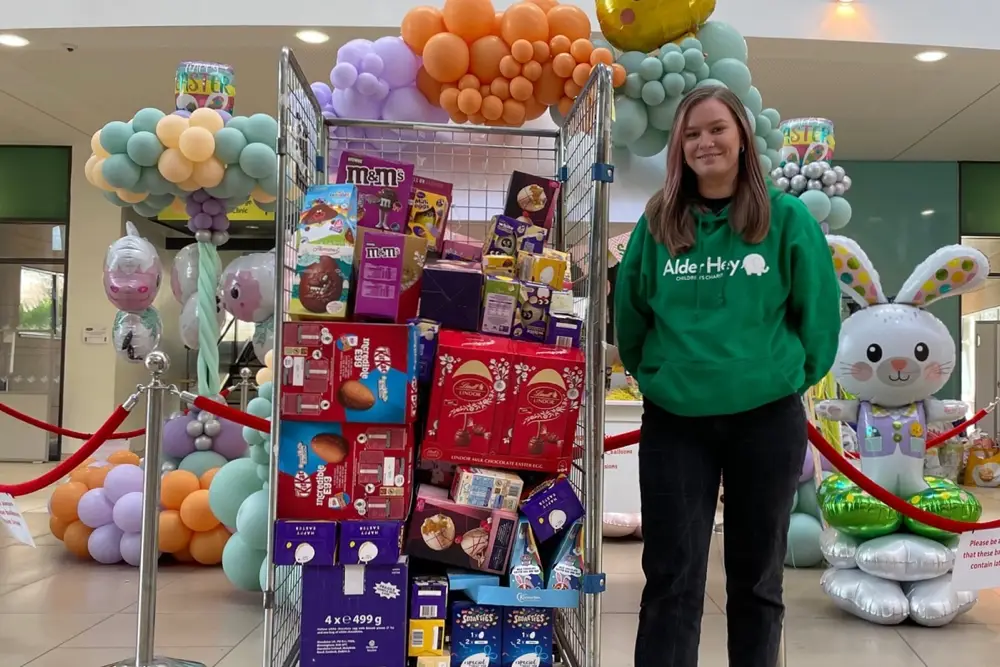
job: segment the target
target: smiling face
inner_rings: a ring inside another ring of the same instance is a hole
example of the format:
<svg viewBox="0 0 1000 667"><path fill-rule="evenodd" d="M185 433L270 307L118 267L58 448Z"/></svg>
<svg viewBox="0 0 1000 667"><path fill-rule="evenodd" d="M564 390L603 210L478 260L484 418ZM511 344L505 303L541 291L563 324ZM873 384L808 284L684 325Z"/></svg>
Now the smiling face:
<svg viewBox="0 0 1000 667"><path fill-rule="evenodd" d="M725 103L715 98L709 98L693 106L688 113L683 130L683 150L685 162L697 176L699 180L721 181L727 179L735 181L739 168L739 158L742 142L740 126Z"/></svg>

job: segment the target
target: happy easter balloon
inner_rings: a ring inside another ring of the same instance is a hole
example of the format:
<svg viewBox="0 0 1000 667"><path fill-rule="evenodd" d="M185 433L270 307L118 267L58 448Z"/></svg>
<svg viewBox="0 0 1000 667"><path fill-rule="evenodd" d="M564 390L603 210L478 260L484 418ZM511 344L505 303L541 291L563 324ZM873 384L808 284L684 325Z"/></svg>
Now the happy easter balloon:
<svg viewBox="0 0 1000 667"><path fill-rule="evenodd" d="M796 118L784 120L778 127L784 137L784 144L783 149L793 149L797 153L800 164L832 160L835 149L835 135L833 122L829 119L809 117L811 118Z"/></svg>
<svg viewBox="0 0 1000 667"><path fill-rule="evenodd" d="M716 7L716 0L597 0L596 6L599 23L605 39L619 50L649 52L691 33L708 20Z"/></svg>

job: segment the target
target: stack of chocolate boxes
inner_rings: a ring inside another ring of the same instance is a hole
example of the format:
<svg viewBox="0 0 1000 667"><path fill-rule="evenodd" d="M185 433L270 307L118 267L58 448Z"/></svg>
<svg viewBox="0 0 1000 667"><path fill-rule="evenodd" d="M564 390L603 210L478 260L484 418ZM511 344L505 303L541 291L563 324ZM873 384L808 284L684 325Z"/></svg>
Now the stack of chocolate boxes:
<svg viewBox="0 0 1000 667"><path fill-rule="evenodd" d="M335 184L309 188L296 234L289 314L276 355L281 394L275 563L302 568L301 664L311 667L502 666L552 664L553 607L575 606L582 576L582 505L565 475L579 453L576 431L584 389L584 355L579 348L582 322L574 316L567 255L547 246L559 192L558 182L518 172L513 173L506 208L491 220L481 246L446 238L453 186L414 173L414 166L349 152L340 159Z"/></svg>

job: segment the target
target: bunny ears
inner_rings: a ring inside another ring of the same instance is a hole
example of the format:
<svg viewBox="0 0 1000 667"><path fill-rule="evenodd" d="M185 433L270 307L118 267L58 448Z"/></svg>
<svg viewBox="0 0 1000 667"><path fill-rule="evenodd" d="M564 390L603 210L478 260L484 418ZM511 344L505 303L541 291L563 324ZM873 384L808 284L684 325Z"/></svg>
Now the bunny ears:
<svg viewBox="0 0 1000 667"><path fill-rule="evenodd" d="M937 299L963 294L977 289L984 284L989 273L989 264L985 255L976 249L960 245L952 245L938 249L916 268L906 281L894 301L920 307L928 305ZM855 241L841 236L827 236L835 269L842 292L863 307L888 302L882 289L879 277L867 255Z"/></svg>

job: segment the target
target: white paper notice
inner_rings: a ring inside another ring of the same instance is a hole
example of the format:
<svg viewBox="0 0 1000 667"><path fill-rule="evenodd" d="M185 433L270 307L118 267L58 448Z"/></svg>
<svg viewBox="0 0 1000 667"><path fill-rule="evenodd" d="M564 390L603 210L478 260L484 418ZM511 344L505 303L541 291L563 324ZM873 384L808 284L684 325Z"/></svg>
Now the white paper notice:
<svg viewBox="0 0 1000 667"><path fill-rule="evenodd" d="M32 547L35 547L31 532L21 513L17 507L15 500L10 494L4 493L0 493L0 522L11 536L17 541Z"/></svg>
<svg viewBox="0 0 1000 667"><path fill-rule="evenodd" d="M963 533L960 537L952 580L954 588L958 590L979 590L1000 587L1000 528Z"/></svg>

